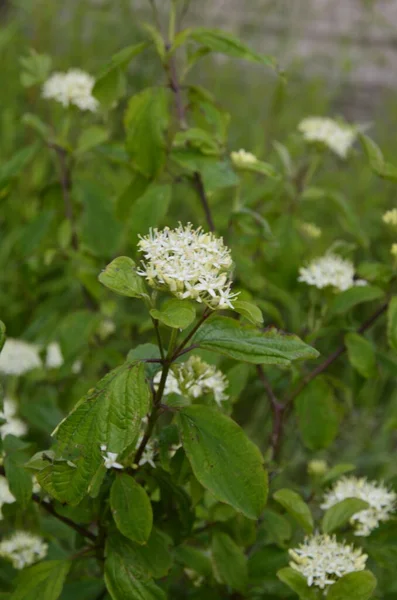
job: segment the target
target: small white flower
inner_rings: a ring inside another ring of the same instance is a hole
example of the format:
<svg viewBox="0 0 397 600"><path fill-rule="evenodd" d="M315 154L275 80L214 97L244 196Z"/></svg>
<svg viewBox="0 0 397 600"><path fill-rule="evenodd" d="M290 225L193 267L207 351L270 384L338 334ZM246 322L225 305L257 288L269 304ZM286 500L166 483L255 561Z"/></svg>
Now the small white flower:
<svg viewBox="0 0 397 600"><path fill-rule="evenodd" d="M392 514L396 510L397 494L378 482L369 481L365 478L357 478L352 476L341 478L330 490L325 493L321 508L325 510L333 506L339 502L348 498L358 498L365 501L369 504L369 508L354 514L350 520L351 524L355 527L355 535L360 536L367 536L383 522L389 520Z"/></svg>
<svg viewBox="0 0 397 600"><path fill-rule="evenodd" d="M66 72L60 73L54 73L44 84L42 90L42 97L48 99L52 99L60 103L65 107L71 105L75 105L81 110L95 112L99 106L98 100L91 94L95 83L95 79L87 73L79 69L71 69Z"/></svg>
<svg viewBox="0 0 397 600"><path fill-rule="evenodd" d="M157 452L156 443L154 439L149 439L146 444L143 452L139 460L138 466L142 466L145 464L151 464L152 468L156 468L156 465L154 461ZM138 450L144 438L148 423L148 418L143 416L141 424L141 432L138 438L136 445L136 449Z"/></svg>
<svg viewBox="0 0 397 600"><path fill-rule="evenodd" d="M0 372L10 375L21 375L34 369L42 366L42 365L39 355L39 347L33 344L17 339L7 338L3 348L0 354Z"/></svg>
<svg viewBox="0 0 397 600"><path fill-rule="evenodd" d="M384 213L382 219L384 223L393 227L397 228L397 208L394 208Z"/></svg>
<svg viewBox="0 0 397 600"><path fill-rule="evenodd" d="M173 366L167 377L164 395L175 393L192 399L196 399L208 393L212 393L219 407L223 401L228 399L228 395L224 393L228 385L228 381L225 375L213 365L207 363L197 356L191 356L186 362L180 363ZM154 378L153 382L156 390L161 378L161 371Z"/></svg>
<svg viewBox="0 0 397 600"><path fill-rule="evenodd" d="M231 152L231 159L234 165L238 168L243 168L247 166L255 165L258 161L255 155L243 149L241 149L238 151Z"/></svg>
<svg viewBox="0 0 397 600"><path fill-rule="evenodd" d="M3 411L0 411L0 418L4 419L6 422L0 426L0 435L1 439L3 439L10 434L16 437L22 437L27 433L28 429L26 423L17 417L16 418L17 409L17 405L15 401L11 398L5 397L3 401Z"/></svg>
<svg viewBox="0 0 397 600"><path fill-rule="evenodd" d="M322 231L319 227L312 223L308 222L301 222L299 225L300 229L304 235L305 235L309 238L313 239L317 239L322 236Z"/></svg>
<svg viewBox="0 0 397 600"><path fill-rule="evenodd" d="M48 544L44 542L42 538L29 532L19 531L14 533L11 537L5 539L0 542L0 556L11 561L15 569L22 569L35 563L44 558L47 554L48 548Z"/></svg>
<svg viewBox="0 0 397 600"><path fill-rule="evenodd" d="M365 570L367 555L363 554L361 549L357 549L353 546L342 543L338 543L335 536L317 534L305 538L304 542L297 548L288 550L292 560L289 565L305 577L309 586L315 586L321 589L326 589L342 577L348 573Z"/></svg>
<svg viewBox="0 0 397 600"><path fill-rule="evenodd" d="M327 254L323 256L315 259L306 267L299 268L299 276L298 281L314 286L320 289L327 287L331 287L339 291L345 291L355 285L354 276L354 267L352 262L334 254Z"/></svg>
<svg viewBox="0 0 397 600"><path fill-rule="evenodd" d="M53 342L49 344L46 350L46 356L45 365L47 369L52 369L61 367L64 363L62 352L60 346L58 342Z"/></svg>
<svg viewBox="0 0 397 600"><path fill-rule="evenodd" d="M298 126L299 131L303 134L304 139L308 142L319 142L324 144L331 150L341 158L345 159L357 136L357 129L347 124L341 123L330 118L316 117L309 117L301 121Z"/></svg>
<svg viewBox="0 0 397 600"><path fill-rule="evenodd" d="M16 500L15 498L10 491L7 479L5 477L1 476L0 477L0 520L2 520L3 519L2 508L4 504L10 504L15 502Z"/></svg>
<svg viewBox="0 0 397 600"><path fill-rule="evenodd" d="M368 285L368 282L366 280L362 279L357 279L354 281L354 285L357 287L364 287Z"/></svg>
<svg viewBox="0 0 397 600"><path fill-rule="evenodd" d="M213 310L233 307L232 303L237 294L232 293L230 273L232 266L230 251L224 244L222 238L218 238L212 233L204 233L200 227L195 231L189 223L186 227L180 226L176 229L151 230L149 235L141 238L138 244L139 251L143 253L144 257L141 268L136 272L141 276L145 277L151 287L170 292L177 297L183 299L192 299L205 304Z"/></svg>
<svg viewBox="0 0 397 600"><path fill-rule="evenodd" d="M104 465L106 469L112 469L110 468L120 469L124 469L123 465L117 462L118 453L111 452L107 451L107 446L105 445L101 445L100 450L101 448L103 458L104 460Z"/></svg>

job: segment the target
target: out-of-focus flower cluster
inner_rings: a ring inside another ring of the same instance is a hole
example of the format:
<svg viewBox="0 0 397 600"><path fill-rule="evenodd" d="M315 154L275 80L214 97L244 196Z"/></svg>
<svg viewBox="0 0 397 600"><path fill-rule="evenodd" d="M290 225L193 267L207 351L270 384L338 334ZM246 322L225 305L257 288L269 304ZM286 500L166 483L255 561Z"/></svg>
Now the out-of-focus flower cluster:
<svg viewBox="0 0 397 600"><path fill-rule="evenodd" d="M355 286L365 285L368 283L363 280L354 280L355 273L353 263L335 254L330 253L315 259L306 266L299 269L299 276L298 281L303 282L309 285L322 289L328 287L332 287L336 291L344 291Z"/></svg>
<svg viewBox="0 0 397 600"><path fill-rule="evenodd" d="M205 304L213 310L220 309L233 308L232 300L238 295L232 293L230 273L232 266L232 261L230 251L224 244L222 238L217 237L212 233L204 233L201 228L194 230L190 223L186 227L180 226L176 229L151 230L149 235L142 237L138 244L139 251L143 253L144 259L138 274L145 277L152 288L168 291L180 299L191 299Z"/></svg>
<svg viewBox="0 0 397 600"><path fill-rule="evenodd" d="M240 167L243 168L247 166L254 165L258 162L258 160L255 155L243 149L241 149L238 151L231 152L231 159L234 165L238 168Z"/></svg>
<svg viewBox="0 0 397 600"><path fill-rule="evenodd" d="M382 218L384 223L391 226L395 228L397 228L397 208L394 208L384 213Z"/></svg>
<svg viewBox="0 0 397 600"><path fill-rule="evenodd" d="M10 504L16 502L15 498L11 492L9 488L8 482L6 478L0 475L0 520L3 520L2 508L4 504Z"/></svg>
<svg viewBox="0 0 397 600"><path fill-rule="evenodd" d="M225 392L228 386L228 381L225 375L213 365L207 363L197 356L191 356L186 362L174 365L170 371L167 377L164 393L166 395L173 393L192 399L196 399L208 393L212 393L219 407L223 401L227 400L228 396ZM155 387L159 384L161 377L161 371L155 375L154 381Z"/></svg>
<svg viewBox="0 0 397 600"><path fill-rule="evenodd" d="M355 128L347 124L341 123L330 118L316 117L311 117L303 119L299 124L298 128L307 142L316 142L324 144L326 146L341 158L345 159L357 136L357 132Z"/></svg>
<svg viewBox="0 0 397 600"><path fill-rule="evenodd" d="M316 225L312 223L308 222L302 222L298 225L302 233L307 237L313 239L318 239L322 234L322 230Z"/></svg>
<svg viewBox="0 0 397 600"><path fill-rule="evenodd" d="M331 536L323 534L317 534L306 538L298 548L290 549L289 553L292 559L290 566L305 577L309 586L315 586L321 589L326 589L337 581L341 577L349 573L364 570L367 558L367 555L362 553L361 549L354 548L354 546L338 542L335 536Z"/></svg>
<svg viewBox="0 0 397 600"><path fill-rule="evenodd" d="M348 498L358 498L365 501L369 504L369 508L360 511L356 513L351 517L350 522L355 528L355 535L360 536L367 536L383 522L388 521L396 508L397 494L378 482L369 481L365 478L357 478L353 476L341 478L330 490L325 493L321 508L325 510Z"/></svg>
<svg viewBox="0 0 397 600"><path fill-rule="evenodd" d="M14 568L17 569L22 569L35 563L42 559L47 555L48 547L47 543L44 542L42 538L29 532L23 531L17 531L10 537L5 539L0 542L0 556L11 561Z"/></svg>
<svg viewBox="0 0 397 600"><path fill-rule="evenodd" d="M42 96L46 99L52 99L60 103L65 107L73 105L84 111L96 112L99 106L99 102L92 94L95 81L93 77L87 73L79 69L71 69L66 72L55 72L44 84L42 90Z"/></svg>
<svg viewBox="0 0 397 600"><path fill-rule="evenodd" d="M1 439L3 439L10 434L16 437L20 437L26 434L28 429L26 423L20 419L16 416L17 412L17 405L15 401L11 398L5 397L3 401L3 409L0 413L0 418L6 422L0 425L0 435Z"/></svg>

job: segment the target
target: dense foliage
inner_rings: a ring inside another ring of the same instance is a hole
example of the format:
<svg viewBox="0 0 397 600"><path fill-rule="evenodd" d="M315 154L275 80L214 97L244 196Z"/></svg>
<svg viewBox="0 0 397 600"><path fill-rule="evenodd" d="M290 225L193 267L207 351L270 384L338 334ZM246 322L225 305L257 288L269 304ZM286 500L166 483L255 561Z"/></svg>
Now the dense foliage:
<svg viewBox="0 0 397 600"><path fill-rule="evenodd" d="M1 334L0 374L2 381L0 505L0 598L60 600L262 599L287 598L342 600L394 599L397 589L393 574L397 543L394 447L397 409L394 386L397 369L397 211L393 206L397 169L386 160L363 126L303 112L285 139L272 139L269 124L265 148L236 148L233 116L202 83L206 67L222 80L223 64L206 62L214 54L245 63L270 80L275 92L269 119L287 106L288 78L274 58L260 54L232 34L212 28L182 28L186 3L170 0L167 28L155 10L153 24L143 24L138 38L116 52L91 76L83 63L59 67L56 58L32 48L21 57L18 97L25 91L24 109L15 121L12 103L2 114L2 123L12 122L16 136L5 127L0 168L2 259L0 300ZM149 66L150 82L137 72L139 61Z"/></svg>

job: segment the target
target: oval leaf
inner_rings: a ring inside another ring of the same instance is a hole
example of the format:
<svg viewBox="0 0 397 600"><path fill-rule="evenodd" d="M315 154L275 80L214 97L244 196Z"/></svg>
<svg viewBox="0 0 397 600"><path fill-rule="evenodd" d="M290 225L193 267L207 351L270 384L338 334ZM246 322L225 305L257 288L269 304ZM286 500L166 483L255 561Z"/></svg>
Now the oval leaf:
<svg viewBox="0 0 397 600"><path fill-rule="evenodd" d="M327 600L369 600L372 596L377 584L376 579L371 571L361 571L347 574L330 587L327 596Z"/></svg>
<svg viewBox="0 0 397 600"><path fill-rule="evenodd" d="M258 449L246 436L242 429L233 421L215 409L206 406L195 405L184 408L176 417L182 443L195 475L199 482L213 494L218 500L229 504L249 518L254 519L259 516L265 504L267 495L267 477L262 465L262 458Z"/></svg>
<svg viewBox="0 0 397 600"><path fill-rule="evenodd" d="M218 532L213 536L212 545L212 553L214 564L215 573L220 582L236 590L244 591L248 581L247 560L241 548L234 542L230 536L224 533Z"/></svg>
<svg viewBox="0 0 397 600"><path fill-rule="evenodd" d="M312 532L314 527L313 518L308 505L303 500L299 494L287 488L284 488L274 493L273 497L278 503L282 505L287 512L298 522L307 533Z"/></svg>
<svg viewBox="0 0 397 600"><path fill-rule="evenodd" d="M245 301L235 301L233 304L235 311L244 317L249 321L255 325L261 325L263 322L263 317L261 309L253 303Z"/></svg>
<svg viewBox="0 0 397 600"><path fill-rule="evenodd" d="M322 528L325 533L331 533L348 522L353 515L369 507L368 503L358 498L347 498L331 507L326 511L322 521Z"/></svg>
<svg viewBox="0 0 397 600"><path fill-rule="evenodd" d="M129 475L120 472L117 476L112 486L110 496L110 504L114 520L120 532L128 538L140 544L146 543L151 533L153 521L153 514L150 500L144 489Z"/></svg>
<svg viewBox="0 0 397 600"><path fill-rule="evenodd" d="M328 447L334 440L337 434L339 421L333 393L332 389L324 379L318 377L311 382L299 395L295 401L299 429L304 445L311 450L316 450Z"/></svg>
<svg viewBox="0 0 397 600"><path fill-rule="evenodd" d="M180 329L184 329L190 325L194 320L196 315L196 311L194 305L187 300L171 299L163 303L160 309L153 309L149 312L153 318L158 320L169 327Z"/></svg>
<svg viewBox="0 0 397 600"><path fill-rule="evenodd" d="M374 377L377 371L375 353L373 346L366 338L356 333L350 333L345 336L345 343L349 360L351 364L363 377L370 378Z"/></svg>
<svg viewBox="0 0 397 600"><path fill-rule="evenodd" d="M16 581L16 588L10 597L10 600L37 600L38 597L41 600L57 600L61 594L64 582L72 563L68 561L53 560L42 562L21 571Z"/></svg>
<svg viewBox="0 0 397 600"><path fill-rule="evenodd" d="M359 304L379 299L384 295L382 290L375 286L366 285L364 286L356 286L338 294L334 299L330 307L330 314L333 315L341 314L348 311L355 306Z"/></svg>
<svg viewBox="0 0 397 600"><path fill-rule="evenodd" d="M134 261L128 257L121 256L113 260L100 274L98 278L101 283L113 291L121 295L136 298L141 298L147 294L143 278L136 273L136 266Z"/></svg>
<svg viewBox="0 0 397 600"><path fill-rule="evenodd" d="M277 572L277 577L291 589L296 592L301 600L319 600L323 597L320 591L308 586L306 579L303 575L290 567L287 567L282 569Z"/></svg>

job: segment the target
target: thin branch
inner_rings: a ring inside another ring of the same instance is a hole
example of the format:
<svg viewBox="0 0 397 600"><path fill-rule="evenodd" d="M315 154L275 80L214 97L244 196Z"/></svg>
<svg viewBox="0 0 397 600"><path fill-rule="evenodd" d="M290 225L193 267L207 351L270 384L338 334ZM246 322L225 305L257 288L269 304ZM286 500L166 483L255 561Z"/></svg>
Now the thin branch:
<svg viewBox="0 0 397 600"><path fill-rule="evenodd" d="M280 403L276 396L270 383L266 377L262 365L257 365L256 369L259 377L264 387L266 393L269 399L273 417L272 428L270 439L271 446L273 455L273 459L276 459L280 450L282 434L284 413L285 411L286 405Z"/></svg>
<svg viewBox="0 0 397 600"><path fill-rule="evenodd" d="M201 202L205 215L207 221L208 227L211 232L215 231L215 227L207 196L205 190L203 182L200 174L197 171L193 176L193 183Z"/></svg>
<svg viewBox="0 0 397 600"><path fill-rule="evenodd" d="M55 508L53 507L52 503L44 502L41 497L33 493L32 497L33 501L41 506L45 510L50 514L77 532L84 537L94 542L97 540L97 536L84 527L79 525L70 519L56 512Z"/></svg>
<svg viewBox="0 0 397 600"><path fill-rule="evenodd" d="M183 354L183 352L181 352L192 338L200 327L211 314L211 311L207 308L206 308L201 318L190 332L176 349L173 354L171 358L171 362L175 360L175 359Z"/></svg>
<svg viewBox="0 0 397 600"><path fill-rule="evenodd" d="M151 316L152 321L155 331L158 345L162 361L163 359L164 361L165 355L164 350L160 333L158 320L152 317Z"/></svg>

